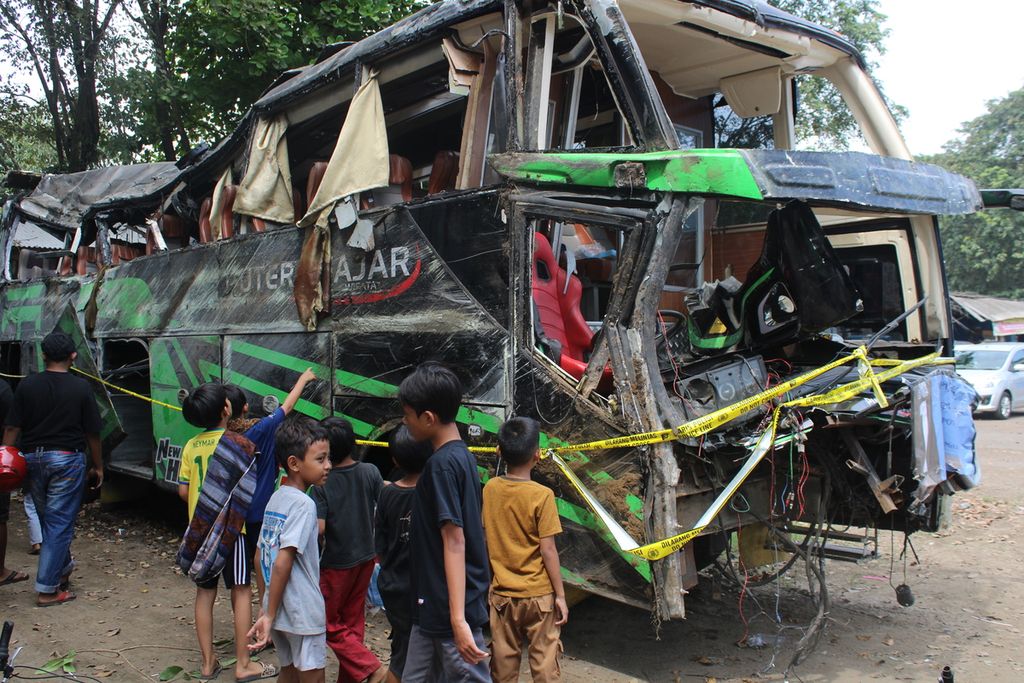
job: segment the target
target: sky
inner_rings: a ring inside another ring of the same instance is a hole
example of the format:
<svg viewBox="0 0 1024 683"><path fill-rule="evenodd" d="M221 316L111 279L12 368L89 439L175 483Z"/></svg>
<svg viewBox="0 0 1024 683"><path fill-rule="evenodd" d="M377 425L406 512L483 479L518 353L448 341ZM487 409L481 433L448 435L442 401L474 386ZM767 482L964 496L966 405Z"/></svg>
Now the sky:
<svg viewBox="0 0 1024 683"><path fill-rule="evenodd" d="M956 137L960 125L986 112L986 102L1006 95L1024 86L1024 0L880 0L879 9L888 16L885 26L891 31L886 41L887 52L878 59L879 67L872 73L892 101L907 108L910 113L900 126L913 155L941 152L943 144Z"/></svg>

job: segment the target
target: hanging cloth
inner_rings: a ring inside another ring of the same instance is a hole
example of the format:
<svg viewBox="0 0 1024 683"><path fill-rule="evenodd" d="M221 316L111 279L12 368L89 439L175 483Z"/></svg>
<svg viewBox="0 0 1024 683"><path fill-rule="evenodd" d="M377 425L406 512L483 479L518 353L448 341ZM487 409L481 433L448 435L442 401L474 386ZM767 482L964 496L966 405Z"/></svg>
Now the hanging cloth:
<svg viewBox="0 0 1024 683"><path fill-rule="evenodd" d="M366 190L387 186L389 182L389 151L383 109L376 72L371 72L353 98L322 181L315 196L311 200L309 210L297 224L303 227L314 224L325 229L332 208L338 201Z"/></svg>
<svg viewBox="0 0 1024 683"><path fill-rule="evenodd" d="M229 166L222 175L215 186L212 194L210 216L211 237L214 241L221 239L223 234L222 215L222 209L225 197L225 188L233 183L233 179L231 167Z"/></svg>
<svg viewBox="0 0 1024 683"><path fill-rule="evenodd" d="M244 214L276 223L291 224L296 220L286 132L288 125L286 115L280 115L270 119L259 119L251 140L246 173L239 186L234 208L235 213Z"/></svg>

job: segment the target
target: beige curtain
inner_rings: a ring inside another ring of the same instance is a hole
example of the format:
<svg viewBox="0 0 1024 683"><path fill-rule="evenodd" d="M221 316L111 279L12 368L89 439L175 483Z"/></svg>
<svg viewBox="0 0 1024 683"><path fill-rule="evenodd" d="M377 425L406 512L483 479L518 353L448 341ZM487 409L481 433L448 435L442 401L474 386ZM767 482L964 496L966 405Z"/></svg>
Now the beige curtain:
<svg viewBox="0 0 1024 683"><path fill-rule="evenodd" d="M234 208L235 212L278 223L290 224L295 221L292 184L286 134L288 124L284 114L269 120L261 118L258 122L250 146L246 174L239 186Z"/></svg>
<svg viewBox="0 0 1024 683"><path fill-rule="evenodd" d="M223 234L222 223L222 209L224 198L224 188L229 185L233 184L233 177L230 165L224 172L214 188L211 201L210 223L211 227L212 239L217 240L221 239Z"/></svg>
<svg viewBox="0 0 1024 683"><path fill-rule="evenodd" d="M323 179L305 216L297 223L301 226L317 225L322 228L326 227L330 211L339 200L363 191L389 185L389 154L383 110L376 73L371 73L361 86L353 98Z"/></svg>

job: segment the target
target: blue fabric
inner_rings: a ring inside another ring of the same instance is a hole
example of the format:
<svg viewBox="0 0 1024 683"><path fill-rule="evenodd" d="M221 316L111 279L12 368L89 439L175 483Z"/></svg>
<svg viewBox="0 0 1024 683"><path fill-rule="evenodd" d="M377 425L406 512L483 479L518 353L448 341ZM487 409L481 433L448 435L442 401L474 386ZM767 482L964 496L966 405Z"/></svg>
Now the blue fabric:
<svg viewBox="0 0 1024 683"><path fill-rule="evenodd" d="M980 483L981 474L976 458L975 444L976 430L971 408L975 395L974 388L958 376L942 374L937 377L940 404L938 417L941 421L941 429L938 433L942 435L943 465L946 471L953 471L962 476L969 485L974 486Z"/></svg>
<svg viewBox="0 0 1024 683"><path fill-rule="evenodd" d="M245 431L244 435L255 444L257 451L257 482L246 521L253 523L262 523L266 506L276 487L275 485L279 468L276 461L275 440L276 431L286 416L283 408L279 408L270 415L263 418L257 423Z"/></svg>
<svg viewBox="0 0 1024 683"><path fill-rule="evenodd" d="M38 514L42 530L42 540L35 589L39 593L57 593L63 576L69 574L75 566L70 551L74 530L74 523L82 503L86 476L86 456L83 452L70 453L53 451L25 452L28 468L30 492Z"/></svg>

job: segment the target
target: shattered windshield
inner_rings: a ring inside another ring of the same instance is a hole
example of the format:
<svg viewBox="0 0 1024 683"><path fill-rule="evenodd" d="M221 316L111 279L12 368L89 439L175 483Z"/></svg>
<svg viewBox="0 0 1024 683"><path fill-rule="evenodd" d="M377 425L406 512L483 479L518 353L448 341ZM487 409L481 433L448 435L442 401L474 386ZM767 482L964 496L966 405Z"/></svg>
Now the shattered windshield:
<svg viewBox="0 0 1024 683"><path fill-rule="evenodd" d="M1003 365L1009 352L986 350L977 350L975 351L965 351L956 353L956 366L960 369L995 370L1000 369Z"/></svg>

